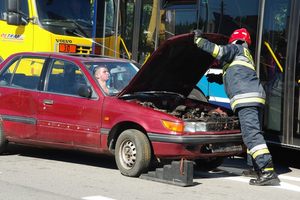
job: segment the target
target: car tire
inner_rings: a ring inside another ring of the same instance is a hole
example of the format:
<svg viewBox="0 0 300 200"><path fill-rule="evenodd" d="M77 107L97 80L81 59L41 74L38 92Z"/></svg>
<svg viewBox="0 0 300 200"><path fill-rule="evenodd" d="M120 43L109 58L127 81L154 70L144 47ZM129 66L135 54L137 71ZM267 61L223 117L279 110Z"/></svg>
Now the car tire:
<svg viewBox="0 0 300 200"><path fill-rule="evenodd" d="M197 88L194 88L190 94L189 94L188 98L189 98L205 102L208 102L207 98L205 96L201 90Z"/></svg>
<svg viewBox="0 0 300 200"><path fill-rule="evenodd" d="M122 132L117 140L116 145L115 158L118 168L123 175L133 177L138 177L143 173L147 172L150 165L151 159L151 150L150 143L148 139L145 134L140 131L133 129L129 129Z"/></svg>
<svg viewBox="0 0 300 200"><path fill-rule="evenodd" d="M1 121L0 124L0 154L2 154L6 151L8 143L7 138L6 140L6 135L5 135L3 127Z"/></svg>
<svg viewBox="0 0 300 200"><path fill-rule="evenodd" d="M195 160L195 164L196 163L198 168L211 169L213 169L219 167L223 162L225 158L223 157L216 157L218 158L207 160L205 159L201 159Z"/></svg>

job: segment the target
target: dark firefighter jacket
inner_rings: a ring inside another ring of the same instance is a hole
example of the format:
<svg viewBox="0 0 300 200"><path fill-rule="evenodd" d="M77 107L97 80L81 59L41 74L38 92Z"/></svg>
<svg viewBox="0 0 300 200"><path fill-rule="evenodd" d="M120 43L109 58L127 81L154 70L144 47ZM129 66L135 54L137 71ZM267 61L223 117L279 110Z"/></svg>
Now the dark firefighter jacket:
<svg viewBox="0 0 300 200"><path fill-rule="evenodd" d="M251 106L264 106L266 97L265 92L257 76L255 71L253 59L249 50L245 47L239 44L217 45L203 38L199 37L195 42L197 46L210 54L217 59L225 62L226 63L223 67L223 82L225 91L227 95L230 100L231 108L235 112L237 108Z"/></svg>

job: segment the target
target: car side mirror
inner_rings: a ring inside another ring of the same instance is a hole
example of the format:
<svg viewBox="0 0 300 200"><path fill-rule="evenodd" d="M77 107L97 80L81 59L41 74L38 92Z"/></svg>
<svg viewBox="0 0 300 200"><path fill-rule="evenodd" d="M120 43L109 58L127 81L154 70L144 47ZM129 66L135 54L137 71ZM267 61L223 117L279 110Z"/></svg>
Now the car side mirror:
<svg viewBox="0 0 300 200"><path fill-rule="evenodd" d="M79 87L78 91L78 95L83 97L88 98L90 99L92 96L92 88L89 86L83 86Z"/></svg>

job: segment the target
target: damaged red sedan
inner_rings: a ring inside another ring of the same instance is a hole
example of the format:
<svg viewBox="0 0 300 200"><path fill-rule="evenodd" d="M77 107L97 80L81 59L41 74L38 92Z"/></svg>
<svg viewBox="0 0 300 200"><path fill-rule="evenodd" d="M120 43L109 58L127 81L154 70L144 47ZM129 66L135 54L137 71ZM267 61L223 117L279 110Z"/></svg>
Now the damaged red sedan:
<svg viewBox="0 0 300 200"><path fill-rule="evenodd" d="M147 172L151 162L156 160L184 158L194 160L196 164L210 164L215 167L222 164L224 158L230 156L237 155L245 151L239 126L239 120L230 110L187 97L215 59L193 45L193 34L186 34L169 39L157 49L139 71L133 61L109 57L52 53L19 53L13 55L0 64L0 153L5 152L8 142L19 144L65 149L72 149L110 155L114 155L118 168L123 175L135 177ZM97 66L105 66L111 76L107 82L111 93L105 93L94 77L94 72ZM211 37L212 41L217 42L218 38Z"/></svg>

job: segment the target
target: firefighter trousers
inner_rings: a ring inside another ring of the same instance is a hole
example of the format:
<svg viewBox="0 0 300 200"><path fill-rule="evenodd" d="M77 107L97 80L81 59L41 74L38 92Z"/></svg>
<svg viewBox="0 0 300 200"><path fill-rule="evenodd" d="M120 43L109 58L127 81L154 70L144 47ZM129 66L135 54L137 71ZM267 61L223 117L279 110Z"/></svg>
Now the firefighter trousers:
<svg viewBox="0 0 300 200"><path fill-rule="evenodd" d="M238 109L238 115L240 120L242 136L244 142L250 154L255 162L253 166L258 168L259 169L263 169L267 164L271 156L263 136L261 132L261 128L263 112L263 108L258 106L257 107L253 106L249 107L243 107Z"/></svg>

